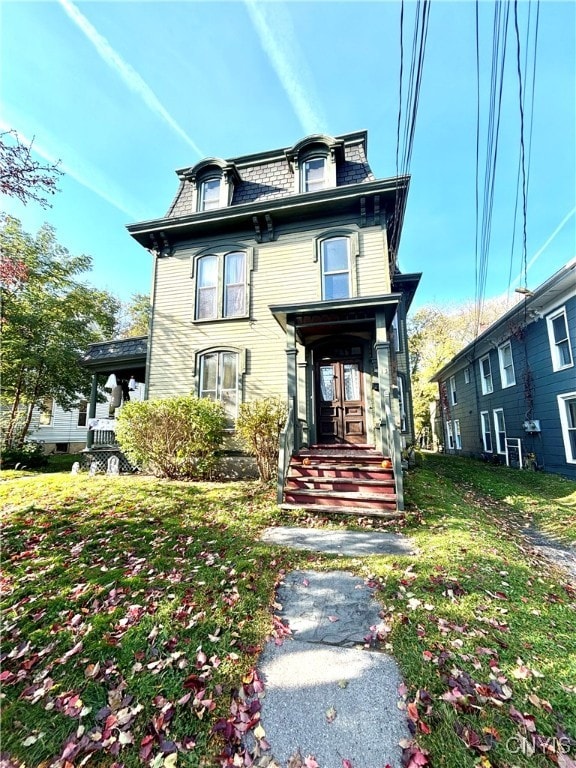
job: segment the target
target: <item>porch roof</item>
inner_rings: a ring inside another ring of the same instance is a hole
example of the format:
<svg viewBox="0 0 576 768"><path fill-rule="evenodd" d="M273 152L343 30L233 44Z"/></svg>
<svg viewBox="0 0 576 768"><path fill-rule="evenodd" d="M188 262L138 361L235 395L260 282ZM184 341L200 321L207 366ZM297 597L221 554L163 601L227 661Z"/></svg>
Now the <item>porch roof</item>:
<svg viewBox="0 0 576 768"><path fill-rule="evenodd" d="M112 372L112 371L144 368L146 363L148 336L123 339L117 339L91 344L85 354L80 361L81 365L95 373L100 372Z"/></svg>
<svg viewBox="0 0 576 768"><path fill-rule="evenodd" d="M285 332L288 326L294 326L300 342L304 343L308 337L319 334L327 334L352 330L364 330L373 326L377 313L383 313L385 317L386 327L390 327L402 297L402 293L391 293L377 296L359 297L333 300L270 305L269 309Z"/></svg>

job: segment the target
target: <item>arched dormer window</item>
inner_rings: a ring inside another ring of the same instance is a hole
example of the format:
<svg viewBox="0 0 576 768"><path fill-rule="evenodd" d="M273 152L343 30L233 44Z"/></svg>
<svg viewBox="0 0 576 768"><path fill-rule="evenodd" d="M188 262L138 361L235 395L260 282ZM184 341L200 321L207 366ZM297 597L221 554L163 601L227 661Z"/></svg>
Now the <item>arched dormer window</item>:
<svg viewBox="0 0 576 768"><path fill-rule="evenodd" d="M336 186L336 178L337 164L343 160L343 141L324 135L312 135L299 142L291 149L286 152L286 156L294 174L294 193L313 193Z"/></svg>
<svg viewBox="0 0 576 768"><path fill-rule="evenodd" d="M192 185L193 210L197 212L206 212L229 206L231 203L235 186L241 179L234 163L225 161L218 158L208 158L198 163L193 167L178 172L180 177Z"/></svg>

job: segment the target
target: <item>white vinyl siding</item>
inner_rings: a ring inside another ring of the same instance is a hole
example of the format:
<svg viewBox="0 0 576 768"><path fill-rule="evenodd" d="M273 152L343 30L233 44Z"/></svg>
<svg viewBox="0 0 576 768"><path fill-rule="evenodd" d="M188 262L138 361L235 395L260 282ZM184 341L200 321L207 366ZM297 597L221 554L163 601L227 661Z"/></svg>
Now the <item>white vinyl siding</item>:
<svg viewBox="0 0 576 768"><path fill-rule="evenodd" d="M561 425L566 458L567 463L576 464L576 392L573 392L557 396Z"/></svg>
<svg viewBox="0 0 576 768"><path fill-rule="evenodd" d="M558 371L572 366L573 364L571 345L565 308L560 309L546 318L551 352L552 358L553 370Z"/></svg>
<svg viewBox="0 0 576 768"><path fill-rule="evenodd" d="M502 388L507 388L516 384L515 373L513 361L512 350L511 344L509 341L499 347L498 351Z"/></svg>
<svg viewBox="0 0 576 768"><path fill-rule="evenodd" d="M493 451L491 430L490 416L488 411L484 411L480 413L481 422L482 438L484 450L485 452L490 453Z"/></svg>
<svg viewBox="0 0 576 768"><path fill-rule="evenodd" d="M493 392L493 381L491 367L490 356L486 355L480 359L479 363L480 369L481 384L482 394L485 395Z"/></svg>
<svg viewBox="0 0 576 768"><path fill-rule="evenodd" d="M506 431L504 413L502 409L495 409L493 412L494 425L496 441L496 449L499 454L506 454Z"/></svg>

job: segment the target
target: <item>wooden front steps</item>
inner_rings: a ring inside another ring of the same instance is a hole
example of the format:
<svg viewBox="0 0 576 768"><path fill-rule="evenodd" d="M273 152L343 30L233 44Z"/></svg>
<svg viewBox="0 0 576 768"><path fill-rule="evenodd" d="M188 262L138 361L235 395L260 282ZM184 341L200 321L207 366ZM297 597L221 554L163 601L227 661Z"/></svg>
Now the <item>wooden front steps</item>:
<svg viewBox="0 0 576 768"><path fill-rule="evenodd" d="M393 469L383 466L384 456L370 445L316 445L299 451L291 460L284 488L284 503L280 506L285 509L303 509L311 512L392 518L399 516Z"/></svg>

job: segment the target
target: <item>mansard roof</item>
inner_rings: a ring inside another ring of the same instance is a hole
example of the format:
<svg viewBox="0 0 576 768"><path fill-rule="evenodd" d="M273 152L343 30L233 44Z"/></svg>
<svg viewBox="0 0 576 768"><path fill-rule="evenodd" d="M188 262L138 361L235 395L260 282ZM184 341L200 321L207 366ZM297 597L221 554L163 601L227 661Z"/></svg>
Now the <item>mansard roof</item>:
<svg viewBox="0 0 576 768"><path fill-rule="evenodd" d="M366 130L335 137L317 134L306 137L290 148L284 148L230 159L225 161L214 158L204 160L192 167L180 169L176 172L180 179L179 188L165 218L175 218L192 213L193 191L189 180L198 174L199 169L220 164L220 167L234 168L237 175L231 206L289 197L294 195L294 175L293 158L310 147L324 146L329 150L333 149L340 154L337 175L337 187L375 180L366 156L367 140Z"/></svg>

